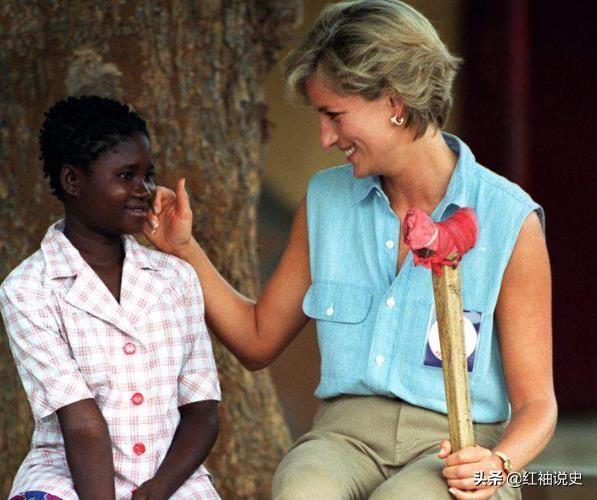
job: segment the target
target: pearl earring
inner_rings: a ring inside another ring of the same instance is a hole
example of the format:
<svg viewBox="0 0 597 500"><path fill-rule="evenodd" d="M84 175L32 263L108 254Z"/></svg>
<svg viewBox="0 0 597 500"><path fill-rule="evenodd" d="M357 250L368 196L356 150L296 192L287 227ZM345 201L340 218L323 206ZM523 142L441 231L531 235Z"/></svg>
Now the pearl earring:
<svg viewBox="0 0 597 500"><path fill-rule="evenodd" d="M401 126L403 125L405 120L404 117L400 117L398 120L398 116L397 114L393 116L392 116L390 120L391 123L396 126Z"/></svg>

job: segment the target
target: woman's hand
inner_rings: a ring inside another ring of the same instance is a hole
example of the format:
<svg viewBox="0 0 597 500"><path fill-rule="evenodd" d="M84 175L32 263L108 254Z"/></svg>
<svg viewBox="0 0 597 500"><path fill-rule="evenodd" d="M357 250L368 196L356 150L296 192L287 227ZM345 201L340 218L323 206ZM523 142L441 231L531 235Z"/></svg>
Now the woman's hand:
<svg viewBox="0 0 597 500"><path fill-rule="evenodd" d="M456 498L460 499L483 500L491 498L506 479L501 459L490 450L477 445L465 448L457 452L452 453L450 441L445 440L440 443L439 457L445 459L446 466L442 472L447 481L450 493ZM496 478L498 470L502 477ZM499 485L494 484L499 481Z"/></svg>
<svg viewBox="0 0 597 500"><path fill-rule="evenodd" d="M185 179L178 179L175 192L160 185L157 189L152 208L148 215L142 232L148 240L160 250L168 253L175 254L192 242L192 213L188 195L185 189Z"/></svg>

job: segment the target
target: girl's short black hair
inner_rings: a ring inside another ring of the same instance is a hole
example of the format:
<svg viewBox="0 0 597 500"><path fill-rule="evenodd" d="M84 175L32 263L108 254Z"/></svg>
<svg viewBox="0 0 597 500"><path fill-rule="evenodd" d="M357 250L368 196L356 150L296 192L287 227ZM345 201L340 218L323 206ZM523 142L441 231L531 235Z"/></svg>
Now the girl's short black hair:
<svg viewBox="0 0 597 500"><path fill-rule="evenodd" d="M142 133L149 138L146 122L135 112L126 105L110 98L91 95L92 96L70 97L59 101L45 113L45 119L40 131L39 140L44 176L49 178L52 193L60 200L65 200L60 181L60 174L63 165L68 164L86 170L102 153L138 133Z"/></svg>

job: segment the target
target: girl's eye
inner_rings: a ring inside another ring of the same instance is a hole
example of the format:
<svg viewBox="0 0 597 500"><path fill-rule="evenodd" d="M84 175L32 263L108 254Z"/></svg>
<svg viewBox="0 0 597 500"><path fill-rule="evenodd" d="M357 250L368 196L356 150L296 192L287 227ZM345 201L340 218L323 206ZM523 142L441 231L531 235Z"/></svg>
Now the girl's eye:
<svg viewBox="0 0 597 500"><path fill-rule="evenodd" d="M133 173L129 171L125 171L118 174L119 177L126 181L128 181L132 179L134 175L133 174Z"/></svg>
<svg viewBox="0 0 597 500"><path fill-rule="evenodd" d="M340 113L333 112L328 111L326 114L332 121L336 120L340 115Z"/></svg>

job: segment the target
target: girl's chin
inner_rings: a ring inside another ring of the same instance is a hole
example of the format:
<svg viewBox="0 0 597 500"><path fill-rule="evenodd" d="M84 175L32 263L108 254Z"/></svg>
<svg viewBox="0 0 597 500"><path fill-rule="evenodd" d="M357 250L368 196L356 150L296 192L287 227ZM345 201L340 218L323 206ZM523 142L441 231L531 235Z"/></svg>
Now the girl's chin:
<svg viewBox="0 0 597 500"><path fill-rule="evenodd" d="M136 234L141 233L144 225L145 220L139 221L129 222L122 224L118 229L120 234Z"/></svg>
<svg viewBox="0 0 597 500"><path fill-rule="evenodd" d="M129 233L127 234L137 234L141 233L144 225L144 223L136 225L135 225L130 228L131 229Z"/></svg>

